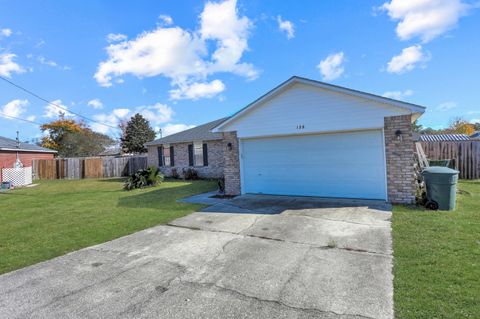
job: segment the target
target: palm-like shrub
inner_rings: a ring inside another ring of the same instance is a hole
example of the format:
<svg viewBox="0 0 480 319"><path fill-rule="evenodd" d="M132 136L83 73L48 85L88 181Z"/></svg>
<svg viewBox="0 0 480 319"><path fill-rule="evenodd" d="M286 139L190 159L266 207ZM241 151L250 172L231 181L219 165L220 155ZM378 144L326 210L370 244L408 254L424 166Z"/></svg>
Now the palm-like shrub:
<svg viewBox="0 0 480 319"><path fill-rule="evenodd" d="M124 190L132 190L138 188L142 188L150 186L155 186L162 182L164 178L159 169L155 167L151 166L146 169L141 169L133 174L125 181L124 186Z"/></svg>

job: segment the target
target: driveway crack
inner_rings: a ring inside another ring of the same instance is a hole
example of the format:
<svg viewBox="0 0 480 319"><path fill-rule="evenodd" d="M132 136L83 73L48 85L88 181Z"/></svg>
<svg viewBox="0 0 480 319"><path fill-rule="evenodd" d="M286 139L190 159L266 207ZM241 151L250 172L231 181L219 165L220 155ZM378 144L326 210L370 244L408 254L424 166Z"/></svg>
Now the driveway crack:
<svg viewBox="0 0 480 319"><path fill-rule="evenodd" d="M357 318L372 319L376 318L357 314L339 313L333 311L329 311L313 308L300 307L288 304L282 301L271 299L265 299L252 295L241 292L235 289L221 286L215 283L202 283L187 281L180 280L180 283L203 287L211 288L213 287L219 290L223 291L245 298L257 301L263 303L271 303L280 306L288 308L292 310L306 312L319 315L324 314L330 314L336 316L352 316Z"/></svg>
<svg viewBox="0 0 480 319"><path fill-rule="evenodd" d="M78 289L73 290L69 292L53 298L48 302L33 309L28 312L27 315L29 315L33 314L38 310L49 306L59 301L69 297L75 295L95 286L100 285L104 283L112 280L126 273L135 269L136 268L132 267L123 270L115 274L97 282L95 282L85 286ZM147 265L155 261L156 260L151 260L147 262L142 265Z"/></svg>
<svg viewBox="0 0 480 319"><path fill-rule="evenodd" d="M168 226L173 227L187 229L194 231L200 231L216 233L224 233L236 235L241 236L245 238L254 238L266 240L270 241L281 242L306 246L313 248L322 249L335 249L345 251L361 253L369 254L378 256L389 257L392 255L383 253L352 248L353 247L330 247L327 245L316 245L304 242L292 241L279 238L274 238L244 233L245 230L239 233L232 232L212 229L202 229L198 227L185 226L181 225L167 224Z"/></svg>

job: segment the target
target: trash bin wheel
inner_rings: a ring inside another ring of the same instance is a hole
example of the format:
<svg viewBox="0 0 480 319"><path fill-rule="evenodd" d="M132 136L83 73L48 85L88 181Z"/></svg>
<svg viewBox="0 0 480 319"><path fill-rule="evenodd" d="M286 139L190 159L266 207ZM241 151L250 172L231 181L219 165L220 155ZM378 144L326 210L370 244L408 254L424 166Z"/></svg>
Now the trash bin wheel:
<svg viewBox="0 0 480 319"><path fill-rule="evenodd" d="M437 202L435 201L428 201L425 205L426 208L430 210L438 210L439 208L439 206Z"/></svg>

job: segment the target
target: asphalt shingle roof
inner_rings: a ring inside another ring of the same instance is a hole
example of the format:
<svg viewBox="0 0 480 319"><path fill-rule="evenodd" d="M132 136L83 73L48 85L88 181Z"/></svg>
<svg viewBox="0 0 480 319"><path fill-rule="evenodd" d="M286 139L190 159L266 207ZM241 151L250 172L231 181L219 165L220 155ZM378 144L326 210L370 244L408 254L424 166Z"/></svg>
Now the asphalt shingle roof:
<svg viewBox="0 0 480 319"><path fill-rule="evenodd" d="M199 141L218 140L222 139L222 133L212 133L211 130L222 122L228 118L222 118L190 129L174 134L152 141L145 144L146 145L156 145L177 143Z"/></svg>
<svg viewBox="0 0 480 319"><path fill-rule="evenodd" d="M56 151L42 147L39 146L34 144L24 143L20 143L19 147L17 147L17 143L15 140L3 137L0 136L0 150L13 150L11 149L22 151L43 152L47 152L56 153Z"/></svg>

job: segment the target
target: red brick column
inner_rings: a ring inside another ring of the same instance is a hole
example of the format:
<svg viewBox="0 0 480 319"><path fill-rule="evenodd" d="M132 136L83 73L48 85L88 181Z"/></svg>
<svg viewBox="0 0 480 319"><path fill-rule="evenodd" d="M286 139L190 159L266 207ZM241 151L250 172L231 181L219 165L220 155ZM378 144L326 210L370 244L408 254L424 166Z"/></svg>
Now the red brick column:
<svg viewBox="0 0 480 319"><path fill-rule="evenodd" d="M387 179L388 201L392 203L409 204L415 202L415 187L414 164L414 143L412 135L411 119L411 115L400 115L402 116L385 117L384 122L385 149L386 153ZM401 133L399 138L397 132Z"/></svg>
<svg viewBox="0 0 480 319"><path fill-rule="evenodd" d="M240 178L239 148L239 142L237 137L236 132L223 132L224 160L224 167L225 189L225 195L238 195L241 193Z"/></svg>

